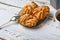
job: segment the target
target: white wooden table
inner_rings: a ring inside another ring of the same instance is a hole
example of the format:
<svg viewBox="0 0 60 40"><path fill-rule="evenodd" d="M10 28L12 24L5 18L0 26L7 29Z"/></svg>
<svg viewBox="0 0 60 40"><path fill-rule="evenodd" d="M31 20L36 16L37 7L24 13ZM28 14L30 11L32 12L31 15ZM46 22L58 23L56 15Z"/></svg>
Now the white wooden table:
<svg viewBox="0 0 60 40"><path fill-rule="evenodd" d="M32 28L27 28L22 26L23 26L15 22L12 22L9 25L6 25L6 27L0 30L0 37L1 37L7 40L60 40L60 29L56 28L58 26L57 23L53 21L54 18L52 18L52 20L48 20L46 19L46 20L45 19L43 23L40 24L39 26L37 26L37 28L34 28L32 29ZM11 17L15 15L18 14L19 11L22 10L20 8L11 7L11 6L3 5L3 4L0 4L0 25L2 25L3 23L7 22ZM31 1L26 1L26 0L0 0L0 2L7 3L8 4L14 5L19 7L23 7L27 3ZM54 16L55 12L57 11L50 5L47 4L50 7L50 14L53 16ZM47 2L49 3L49 1L47 0L45 1L45 0L42 1ZM39 5L40 5L40 4ZM43 24L43 25L42 25Z"/></svg>

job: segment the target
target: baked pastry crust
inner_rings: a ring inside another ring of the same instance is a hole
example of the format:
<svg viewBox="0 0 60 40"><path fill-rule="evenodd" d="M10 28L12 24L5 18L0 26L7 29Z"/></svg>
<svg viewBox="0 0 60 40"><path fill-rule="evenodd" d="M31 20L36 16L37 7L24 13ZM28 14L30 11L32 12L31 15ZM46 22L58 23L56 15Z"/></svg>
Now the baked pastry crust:
<svg viewBox="0 0 60 40"><path fill-rule="evenodd" d="M49 14L50 10L48 6L40 6L36 8L32 11L32 12L34 16L37 16L35 17L39 20L42 20Z"/></svg>
<svg viewBox="0 0 60 40"><path fill-rule="evenodd" d="M21 12L23 13L21 14L32 14L32 10L37 7L39 6L34 2L30 3L32 4L27 4L27 5L23 7Z"/></svg>
<svg viewBox="0 0 60 40"><path fill-rule="evenodd" d="M50 11L50 8L47 6L38 6L36 3L32 2L31 4L27 5L23 8L21 12L23 12L20 14L22 14L18 19L18 23L27 27L32 27L36 26L38 22L44 20L46 18Z"/></svg>
<svg viewBox="0 0 60 40"><path fill-rule="evenodd" d="M38 21L36 18L36 17L33 16L28 14L24 14L26 15L21 15L23 16L19 17L18 22L23 25L29 27L31 27L36 26L36 25Z"/></svg>

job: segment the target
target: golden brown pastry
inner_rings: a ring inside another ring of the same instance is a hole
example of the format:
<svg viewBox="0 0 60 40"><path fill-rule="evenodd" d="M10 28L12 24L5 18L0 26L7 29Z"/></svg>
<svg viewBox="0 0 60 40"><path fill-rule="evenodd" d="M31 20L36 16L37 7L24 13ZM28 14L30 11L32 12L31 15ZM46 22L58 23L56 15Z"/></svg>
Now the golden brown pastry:
<svg viewBox="0 0 60 40"><path fill-rule="evenodd" d="M35 2L31 2L33 3L27 5L22 9L21 14L24 14L22 15L18 18L18 23L25 26L29 27L33 27L37 25L38 22L44 20L47 16L49 14L50 10L48 6L38 6Z"/></svg>
<svg viewBox="0 0 60 40"><path fill-rule="evenodd" d="M33 2L30 4L33 9L39 6L34 2Z"/></svg>
<svg viewBox="0 0 60 40"><path fill-rule="evenodd" d="M19 17L18 22L23 25L29 27L31 27L36 26L36 25L38 21L39 20L35 19L37 18L29 14L24 14L26 15L21 15L23 16Z"/></svg>
<svg viewBox="0 0 60 40"><path fill-rule="evenodd" d="M36 8L32 11L32 12L35 17L39 20L42 20L49 14L50 10L48 6L41 6Z"/></svg>
<svg viewBox="0 0 60 40"><path fill-rule="evenodd" d="M27 5L23 7L21 12L23 13L21 14L32 14L32 10L38 6L35 2L30 3L32 4L27 4Z"/></svg>
<svg viewBox="0 0 60 40"><path fill-rule="evenodd" d="M37 25L38 21L40 21L44 19L45 19L45 18L48 14L50 11L49 7L47 6L41 6L39 7L38 7L32 10L32 14L27 14L27 13L18 18L18 22L23 25L28 27L32 27Z"/></svg>

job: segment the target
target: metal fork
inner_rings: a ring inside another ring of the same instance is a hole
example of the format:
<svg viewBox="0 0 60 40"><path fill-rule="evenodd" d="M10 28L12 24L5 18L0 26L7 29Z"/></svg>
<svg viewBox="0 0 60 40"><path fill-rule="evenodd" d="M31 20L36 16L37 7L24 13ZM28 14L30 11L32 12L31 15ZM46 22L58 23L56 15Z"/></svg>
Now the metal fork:
<svg viewBox="0 0 60 40"><path fill-rule="evenodd" d="M13 21L17 21L17 17L19 16L13 16L10 20L0 26L0 29L4 28L7 24Z"/></svg>

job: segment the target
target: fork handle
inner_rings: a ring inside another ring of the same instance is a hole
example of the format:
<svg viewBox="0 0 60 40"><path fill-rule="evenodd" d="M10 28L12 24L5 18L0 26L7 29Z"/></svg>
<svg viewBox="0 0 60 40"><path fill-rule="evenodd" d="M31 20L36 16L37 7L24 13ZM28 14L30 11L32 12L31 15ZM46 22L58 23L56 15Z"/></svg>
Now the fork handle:
<svg viewBox="0 0 60 40"><path fill-rule="evenodd" d="M4 28L5 26L6 25L12 21L10 19L9 21L1 25L0 24L0 29Z"/></svg>

